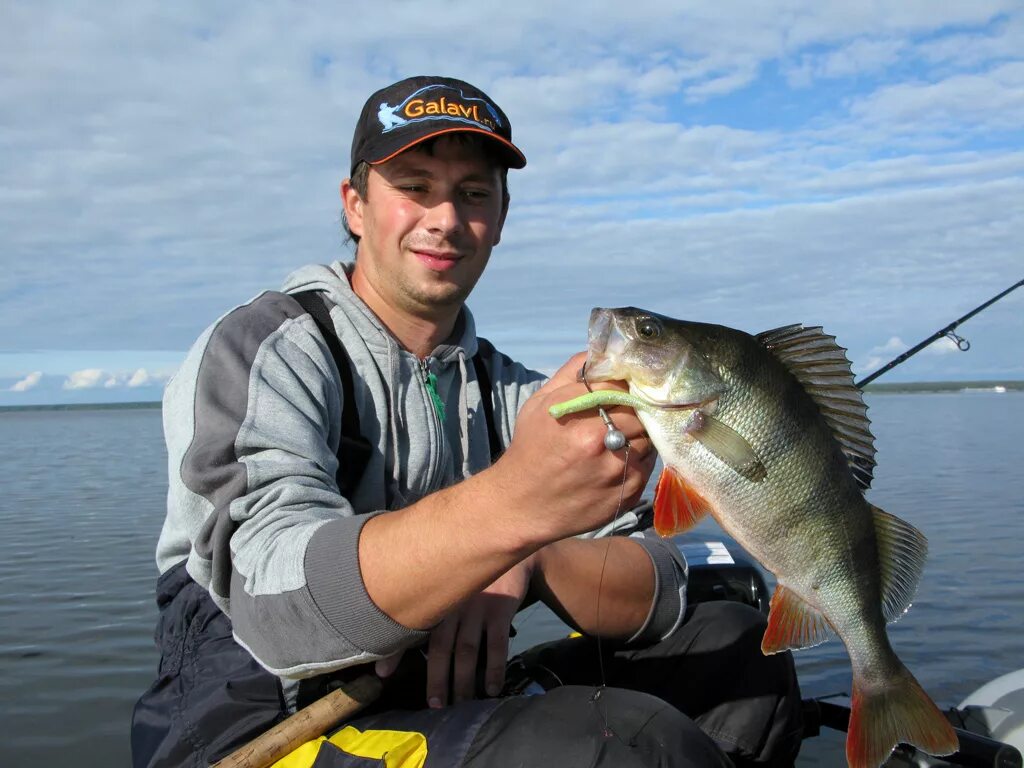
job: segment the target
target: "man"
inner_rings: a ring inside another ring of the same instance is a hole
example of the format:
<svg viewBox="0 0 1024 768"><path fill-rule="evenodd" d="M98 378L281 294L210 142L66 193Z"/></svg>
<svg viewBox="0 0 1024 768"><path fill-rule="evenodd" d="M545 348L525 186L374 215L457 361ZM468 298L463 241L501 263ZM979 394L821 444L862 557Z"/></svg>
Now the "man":
<svg viewBox="0 0 1024 768"><path fill-rule="evenodd" d="M137 765L205 764L220 757L329 690L331 683L373 670L386 680L383 698L317 756L317 765L351 765L351 754L395 755L421 743L435 765L565 765L601 752L607 764L729 765L722 748L739 760L791 761L799 738L798 696L788 656L765 660L756 649L764 621L736 605L697 609L685 607L685 564L673 546L652 536L582 538L637 501L654 467L654 451L636 416L627 410L612 414L630 449L605 450L605 426L595 414L551 419L547 407L585 391L576 378L584 356L575 356L547 382L478 338L466 301L499 241L509 204L506 170L526 165L504 113L479 88L448 78L416 77L383 88L367 100L354 133L350 177L340 185L346 223L358 247L354 264L303 268L288 278L283 293L267 292L222 317L201 336L166 392L164 414L170 474L167 518L158 544L160 677L135 708L132 751ZM528 663L569 684L539 696L502 697L511 618L526 600L541 599L587 636L606 638L603 648L586 638L540 648ZM596 690L605 663L609 685L641 686L663 698L613 688ZM745 697L756 701L740 734L734 705ZM724 681L719 673L741 663L744 672ZM679 711L687 709L714 740Z"/></svg>

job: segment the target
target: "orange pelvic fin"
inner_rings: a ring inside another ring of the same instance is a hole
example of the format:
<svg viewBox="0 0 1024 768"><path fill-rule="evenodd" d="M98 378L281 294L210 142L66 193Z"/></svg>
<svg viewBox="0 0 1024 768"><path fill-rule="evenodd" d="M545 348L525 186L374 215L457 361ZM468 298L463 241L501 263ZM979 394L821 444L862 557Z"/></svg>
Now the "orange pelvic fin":
<svg viewBox="0 0 1024 768"><path fill-rule="evenodd" d="M876 768L884 762L898 743L912 744L927 753L938 756L952 754L959 749L958 739L951 725L907 669L902 669L883 686L871 690L855 677L854 682L846 750L849 768Z"/></svg>
<svg viewBox="0 0 1024 768"><path fill-rule="evenodd" d="M712 509L707 501L689 486L685 482L679 474L667 466L661 474L656 488L654 506L654 526L657 533L665 537L686 531L698 523Z"/></svg>
<svg viewBox="0 0 1024 768"><path fill-rule="evenodd" d="M776 588L771 600L768 626L762 639L761 647L763 654L768 655L791 649L797 649L815 646L836 635L833 628L822 614L797 594L780 583Z"/></svg>

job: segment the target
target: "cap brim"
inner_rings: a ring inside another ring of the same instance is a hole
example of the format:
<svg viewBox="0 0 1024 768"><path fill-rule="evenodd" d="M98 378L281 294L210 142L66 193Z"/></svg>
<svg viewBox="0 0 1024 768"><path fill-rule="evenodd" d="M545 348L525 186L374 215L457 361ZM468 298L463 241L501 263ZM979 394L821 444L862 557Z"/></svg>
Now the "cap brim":
<svg viewBox="0 0 1024 768"><path fill-rule="evenodd" d="M494 141L501 156L508 168L520 169L526 166L526 156L511 142L492 132L478 128L468 127L453 127L439 130L417 137L389 153L385 156L378 159L366 160L371 165L381 164L390 160L405 151L418 144L441 135L452 133L476 133Z"/></svg>

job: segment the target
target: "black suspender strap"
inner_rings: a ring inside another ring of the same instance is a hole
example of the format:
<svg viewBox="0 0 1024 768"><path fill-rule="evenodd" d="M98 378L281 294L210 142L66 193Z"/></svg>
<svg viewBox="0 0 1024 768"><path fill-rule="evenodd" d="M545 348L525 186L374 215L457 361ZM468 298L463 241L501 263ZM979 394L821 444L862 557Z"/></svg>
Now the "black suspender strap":
<svg viewBox="0 0 1024 768"><path fill-rule="evenodd" d="M333 357L341 379L343 403L340 444L337 452L338 462L336 481L340 492L343 496L350 497L361 477L370 458L371 446L361 433L358 407L355 401L354 386L350 360L334 329L328 305L322 292L310 290L292 294L293 298L310 314L317 326Z"/></svg>
<svg viewBox="0 0 1024 768"><path fill-rule="evenodd" d="M486 339L478 338L478 350L472 359L478 384L481 394L482 406L488 431L490 454L490 458L492 465L504 451L498 435L494 414L492 385L486 367L483 362L482 357L493 355L494 347Z"/></svg>

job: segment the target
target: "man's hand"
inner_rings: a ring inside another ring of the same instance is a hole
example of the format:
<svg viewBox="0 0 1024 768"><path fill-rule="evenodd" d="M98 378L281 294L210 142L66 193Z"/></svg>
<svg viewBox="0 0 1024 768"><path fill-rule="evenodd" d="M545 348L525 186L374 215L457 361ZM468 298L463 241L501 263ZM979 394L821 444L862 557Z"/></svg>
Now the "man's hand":
<svg viewBox="0 0 1024 768"><path fill-rule="evenodd" d="M444 619L431 632L428 649L427 694L428 705L432 708L444 707L449 701L449 692L453 703L474 698L481 649L485 652L484 684L487 695L497 697L504 685L511 621L522 603L530 583L534 566L531 557L516 565L481 592L467 600Z"/></svg>
<svg viewBox="0 0 1024 768"><path fill-rule="evenodd" d="M498 480L502 498L513 503L520 511L516 532L538 538L542 545L599 528L610 522L618 509L629 509L639 499L654 467L656 452L635 412L630 408L615 407L608 409L614 424L629 440L630 450L608 451L604 443L606 429L596 410L566 416L556 421L548 412L549 406L567 401L588 391L576 377L587 355L580 353L572 358L539 390L523 406L518 415L512 441L502 458L489 470ZM594 385L594 389L624 389L623 382L602 382Z"/></svg>

